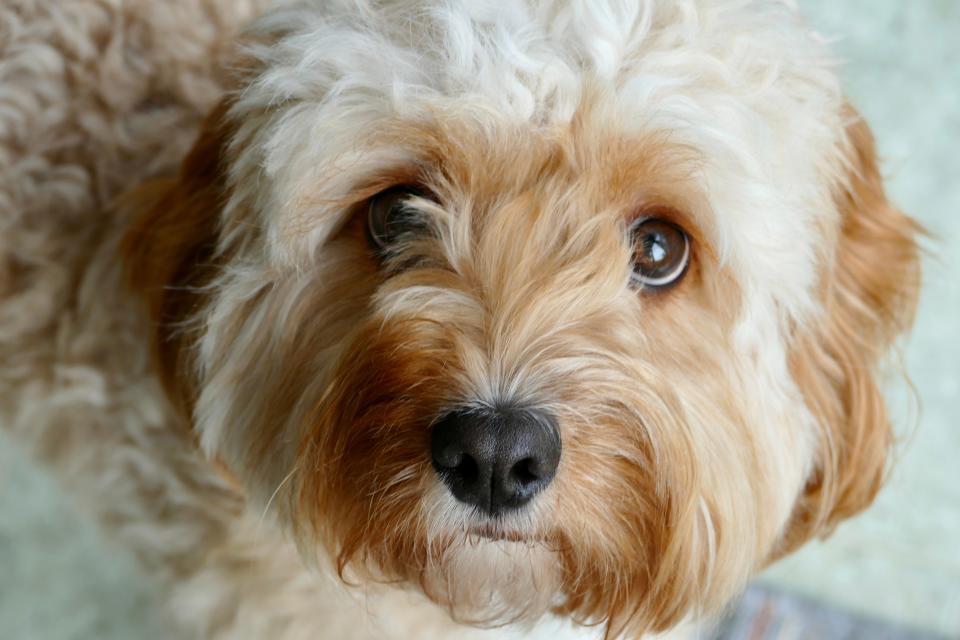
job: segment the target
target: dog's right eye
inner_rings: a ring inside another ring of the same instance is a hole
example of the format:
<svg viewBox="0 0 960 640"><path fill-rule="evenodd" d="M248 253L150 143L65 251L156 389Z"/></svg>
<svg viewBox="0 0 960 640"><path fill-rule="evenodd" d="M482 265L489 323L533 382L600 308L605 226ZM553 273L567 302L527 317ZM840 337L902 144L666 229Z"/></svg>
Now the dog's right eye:
<svg viewBox="0 0 960 640"><path fill-rule="evenodd" d="M367 234L371 245L378 251L387 251L408 236L422 233L428 228L422 212L411 205L412 200L425 197L425 193L416 187L408 186L396 186L380 193L369 200L367 220Z"/></svg>

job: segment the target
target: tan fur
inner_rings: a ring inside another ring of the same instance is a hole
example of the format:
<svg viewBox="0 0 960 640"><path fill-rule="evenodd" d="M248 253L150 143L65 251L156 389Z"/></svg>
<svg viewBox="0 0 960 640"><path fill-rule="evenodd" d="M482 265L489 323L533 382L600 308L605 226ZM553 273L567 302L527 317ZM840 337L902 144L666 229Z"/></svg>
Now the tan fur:
<svg viewBox="0 0 960 640"><path fill-rule="evenodd" d="M226 194L220 165L225 143L230 133L222 124L228 106L225 102L213 110L206 120L198 140L182 164L178 178L152 181L124 195L119 205L122 210L134 212L136 216L124 237L121 252L128 269L131 286L145 298L155 334L152 341L160 375L174 402L189 420L194 392L191 383L194 373L185 354L193 338L190 326L183 323L201 304L203 287L207 285L212 272L216 239L219 227L219 212Z"/></svg>
<svg viewBox="0 0 960 640"><path fill-rule="evenodd" d="M842 177L837 198L842 220L836 253L820 278L825 314L813 331L798 331L791 361L793 372L821 429L819 461L784 540L781 553L786 553L812 536L829 534L840 521L861 511L871 504L885 477L887 457L894 438L876 376L893 341L912 325L921 280L917 237L922 232L916 222L893 206L887 199L880 174L873 137L865 121L853 111L848 131L850 148L848 174Z"/></svg>
<svg viewBox="0 0 960 640"><path fill-rule="evenodd" d="M439 124L435 128L393 133L419 142L422 156L436 158L440 173L415 176L437 193L466 183L471 191L470 228L458 229L452 218L447 233L474 238L480 249L453 267L437 252L436 268L397 278L379 296L417 284L485 302L506 313L445 318L422 310L367 319L362 299L372 294L380 279L360 228L362 209L326 249L354 265L341 284L329 283L322 297L305 301L281 322L290 328L271 347L284 366L261 392L268 398L261 429L247 449L251 468L274 461L279 438L290 438L269 415L295 414L299 393L317 373L313 354L331 340L330 327L310 322L331 299L355 301L345 359L304 419L302 449L273 501L299 534L301 549L310 556L317 540L337 556L340 574L413 581L460 618L487 623L539 615L549 605L586 622L608 621L611 635L672 627L694 606L706 610L721 607L730 587L720 579L706 592L707 574L738 556L744 536L770 545L777 531L760 522L725 522L721 507L707 503L713 534L706 533L699 501L713 481L691 464L699 435L687 431L673 391L656 380L686 376L702 396L728 410L729 441L751 442L725 386L690 374L712 360L719 368L727 342L719 331L735 316L736 292L706 241L681 288L620 309L615 302L627 275L609 256L627 252L620 234L630 218L652 210L675 218L700 238L695 220L684 213L685 152L658 141L596 135L594 128L533 138L520 132L491 143L470 130ZM470 392L470 360L494 355L504 368L561 367L569 381L537 392L562 416L569 450L554 490L555 512L527 537L561 558L558 572L531 564L530 580L553 582L567 596L561 604L531 600L525 610L486 608L481 615L450 576L460 547L470 544L464 533L434 533L433 515L420 507L435 482L426 455L430 420ZM177 338L202 310L204 296L187 287L212 265L210 256L194 249L211 243L208 217L224 183L214 172L220 111L187 160L181 178L130 230L126 245L137 283L151 301L164 291L163 302L151 302L159 322L158 352L177 353L184 346ZM697 536L716 535L717 556L708 561L687 556ZM175 380L190 379L193 365L160 355ZM556 200L554 184L575 180L579 192L575 201ZM581 345L605 344L610 356L579 354ZM382 178L357 190L358 201L384 187ZM678 362L675 344L702 344ZM582 414L563 409L596 405L598 394L611 400ZM589 475L595 488L584 491L575 480ZM647 326L640 340L621 327ZM667 312L688 319L680 323L661 320ZM622 424L624 413L647 430ZM761 451L748 449L747 470ZM410 173L383 177L402 184ZM176 269L142 260L158 257ZM170 277L167 287L160 287L155 277Z"/></svg>

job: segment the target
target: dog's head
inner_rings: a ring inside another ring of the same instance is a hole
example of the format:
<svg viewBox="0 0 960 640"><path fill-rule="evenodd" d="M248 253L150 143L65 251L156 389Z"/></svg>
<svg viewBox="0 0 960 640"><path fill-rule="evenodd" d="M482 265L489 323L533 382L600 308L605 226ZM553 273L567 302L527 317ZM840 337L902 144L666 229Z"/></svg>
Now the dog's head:
<svg viewBox="0 0 960 640"><path fill-rule="evenodd" d="M716 610L762 565L868 505L882 480L891 433L873 375L892 341L910 322L919 278L914 222L886 202L868 129L844 100L823 47L781 2L637 2L474 3L470 2L317 3L268 16L251 35L250 63L239 90L213 114L178 179L146 189L125 246L134 284L143 292L157 327L156 351L162 375L208 453L223 461L241 481L254 508L270 506L309 559L329 557L352 577L412 582L462 620L486 624L535 618L549 609L608 626L611 633L667 628L686 615Z"/></svg>

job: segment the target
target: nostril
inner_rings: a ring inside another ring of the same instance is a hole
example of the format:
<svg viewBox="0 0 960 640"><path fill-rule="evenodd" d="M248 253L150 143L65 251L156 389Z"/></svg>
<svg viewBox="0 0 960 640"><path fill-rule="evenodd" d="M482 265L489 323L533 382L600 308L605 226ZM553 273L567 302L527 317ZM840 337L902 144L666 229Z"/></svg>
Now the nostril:
<svg viewBox="0 0 960 640"><path fill-rule="evenodd" d="M528 457L516 463L510 470L510 478L522 486L527 486L535 482L540 479L540 475L537 471L539 466L534 458Z"/></svg>
<svg viewBox="0 0 960 640"><path fill-rule="evenodd" d="M476 462L471 456L464 454L459 462L450 470L464 482L471 483L477 480L479 475L479 468Z"/></svg>
<svg viewBox="0 0 960 640"><path fill-rule="evenodd" d="M479 467L476 461L471 455L465 452L457 450L444 450L434 455L434 463L438 471L442 474L454 477L461 481L472 482L476 480L479 474Z"/></svg>

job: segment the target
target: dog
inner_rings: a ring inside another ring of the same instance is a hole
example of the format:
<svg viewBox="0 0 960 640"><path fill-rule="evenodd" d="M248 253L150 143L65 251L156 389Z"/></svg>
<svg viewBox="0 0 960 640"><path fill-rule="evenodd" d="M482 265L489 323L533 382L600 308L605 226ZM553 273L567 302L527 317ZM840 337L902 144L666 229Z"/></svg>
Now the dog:
<svg viewBox="0 0 960 640"><path fill-rule="evenodd" d="M0 151L7 168L0 189L0 403L3 426L65 481L119 548L129 549L160 586L166 613L187 638L309 638L630 637L680 633L723 609L758 570L869 506L883 481L892 434L877 380L896 341L911 325L920 283L916 222L887 201L870 130L839 87L833 55L789 2L773 0L313 0L281 3L181 0L173 3L15 0L0 16L13 45L0 56Z"/></svg>

